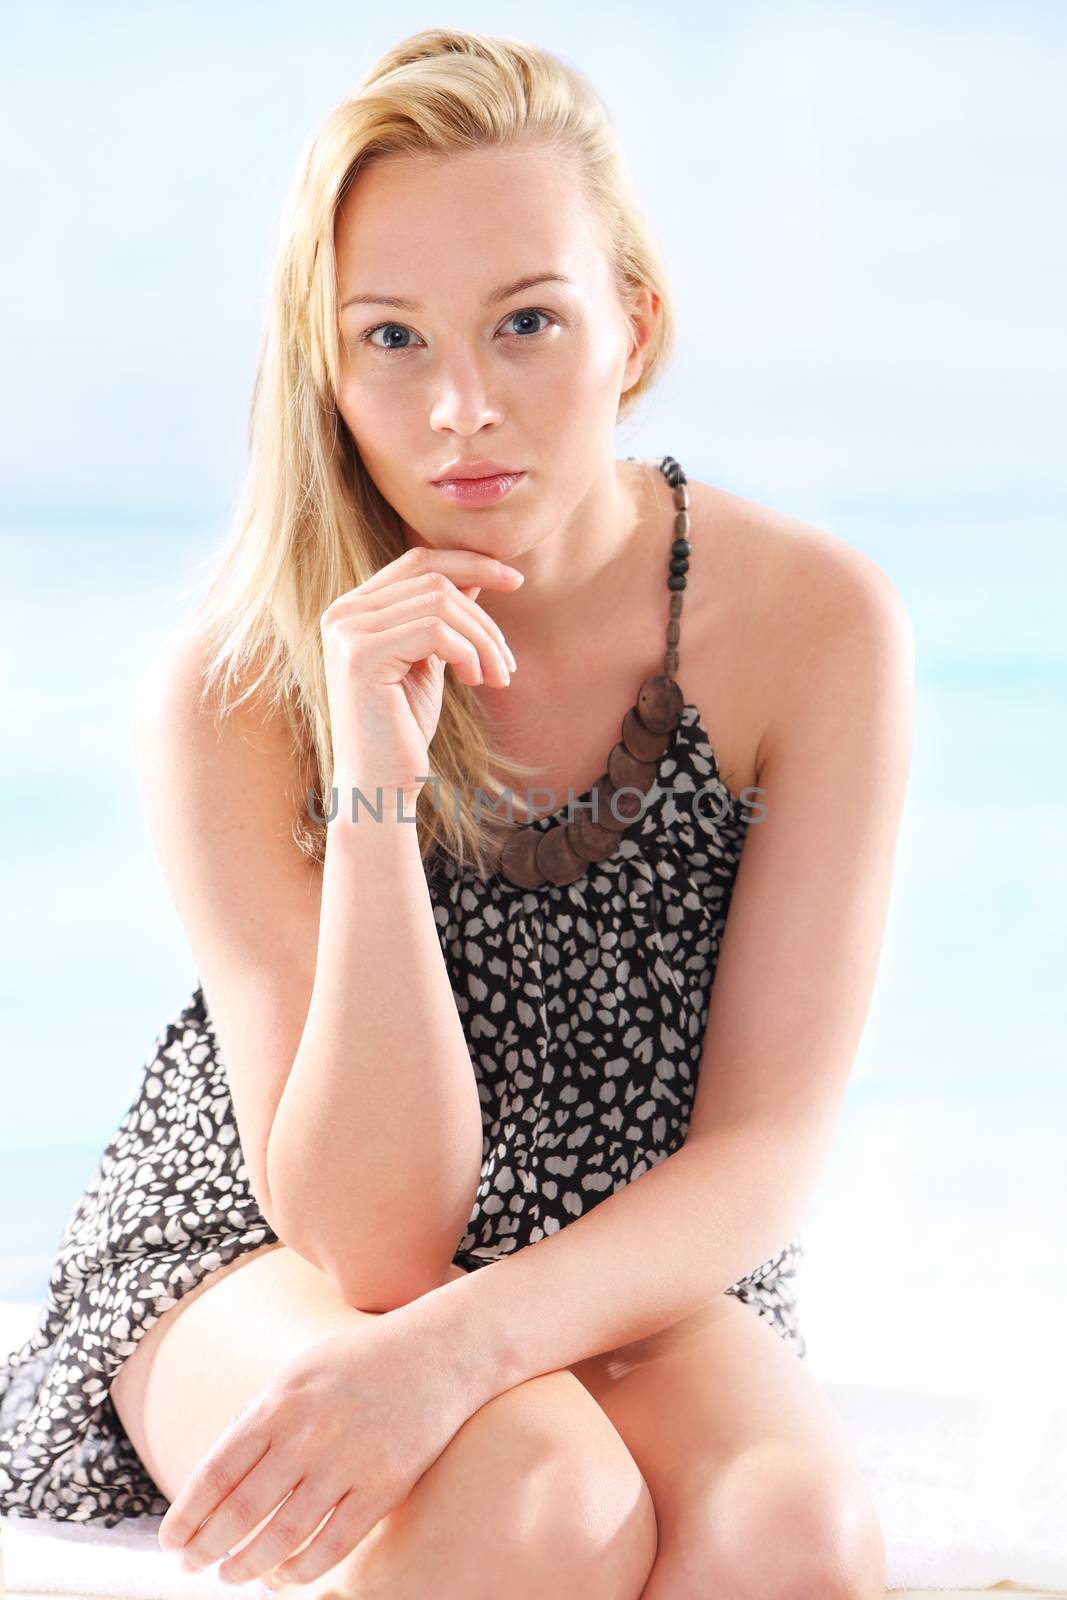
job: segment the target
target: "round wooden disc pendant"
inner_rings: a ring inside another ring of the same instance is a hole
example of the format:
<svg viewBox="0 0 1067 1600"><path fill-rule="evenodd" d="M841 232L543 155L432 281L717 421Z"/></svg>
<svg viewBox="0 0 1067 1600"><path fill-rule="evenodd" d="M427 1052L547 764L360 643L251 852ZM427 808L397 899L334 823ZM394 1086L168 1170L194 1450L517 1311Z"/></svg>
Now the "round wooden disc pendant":
<svg viewBox="0 0 1067 1600"><path fill-rule="evenodd" d="M594 818L600 826L617 833L624 831L641 811L642 797L628 792L619 793L608 775L604 774L598 779L593 792L597 799L597 810Z"/></svg>
<svg viewBox="0 0 1067 1600"><path fill-rule="evenodd" d="M500 856L500 871L514 886L533 889L542 886L547 879L537 864L536 857L540 836L537 831L527 827L519 828L507 841Z"/></svg>
<svg viewBox="0 0 1067 1600"><path fill-rule="evenodd" d="M631 707L623 721L622 728L622 741L634 757L639 761L657 761L665 752L669 743L669 735L665 733L656 733L647 728L638 715L636 707Z"/></svg>
<svg viewBox="0 0 1067 1600"><path fill-rule="evenodd" d="M569 824L558 824L541 834L536 851L536 864L547 880L557 885L567 885L583 875L589 863L576 853L569 840Z"/></svg>
<svg viewBox="0 0 1067 1600"><path fill-rule="evenodd" d="M574 852L590 863L606 860L617 851L621 836L620 832L606 828L602 824L594 822L589 812L579 812L570 825L570 841Z"/></svg>
<svg viewBox="0 0 1067 1600"><path fill-rule="evenodd" d="M681 689L674 679L664 674L650 676L643 684L637 695L636 708L639 716L646 727L655 733L670 733L678 723L684 703Z"/></svg>
<svg viewBox="0 0 1067 1600"><path fill-rule="evenodd" d="M612 784L616 790L635 788L646 794L654 783L657 775L657 766L655 762L639 762L621 741L615 745L609 755L607 771Z"/></svg>

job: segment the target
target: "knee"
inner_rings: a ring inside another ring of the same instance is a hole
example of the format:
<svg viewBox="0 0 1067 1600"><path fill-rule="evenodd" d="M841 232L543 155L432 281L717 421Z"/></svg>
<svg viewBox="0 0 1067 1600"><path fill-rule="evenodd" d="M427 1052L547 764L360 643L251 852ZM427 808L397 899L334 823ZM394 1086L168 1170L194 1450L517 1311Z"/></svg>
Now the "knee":
<svg viewBox="0 0 1067 1600"><path fill-rule="evenodd" d="M756 1457L737 1463L699 1502L682 1546L686 1552L684 1584L675 1588L679 1600L716 1594L724 1600L883 1600L885 1589L885 1548L881 1529L864 1484L848 1472L814 1471L804 1460L780 1463Z"/></svg>
<svg viewBox="0 0 1067 1600"><path fill-rule="evenodd" d="M638 1600L656 1556L656 1517L651 1495L636 1462L605 1414L572 1374L559 1371L517 1385L480 1408L415 1487L405 1503L382 1522L363 1559L374 1570L353 1593L386 1593L401 1600L431 1592L442 1600L495 1600L501 1593L518 1600Z"/></svg>
<svg viewBox="0 0 1067 1600"><path fill-rule="evenodd" d="M514 1387L482 1411L493 1445L481 1459L482 1469L496 1459L492 1496L498 1510L493 1537L494 1566L492 1594L506 1593L510 1600L600 1600L638 1600L654 1562L657 1539L655 1508L645 1479L621 1436L591 1395L570 1372L557 1371ZM488 1417L494 1407L500 1408L494 1424Z"/></svg>
<svg viewBox="0 0 1067 1600"><path fill-rule="evenodd" d="M557 1600L639 1600L655 1560L658 1538L655 1509L648 1485L620 1438L617 1446L591 1459L588 1454L568 1449L563 1441L549 1453L536 1473L523 1485L516 1529L521 1548L502 1576L500 1591L508 1593L512 1600L542 1600L549 1593Z"/></svg>

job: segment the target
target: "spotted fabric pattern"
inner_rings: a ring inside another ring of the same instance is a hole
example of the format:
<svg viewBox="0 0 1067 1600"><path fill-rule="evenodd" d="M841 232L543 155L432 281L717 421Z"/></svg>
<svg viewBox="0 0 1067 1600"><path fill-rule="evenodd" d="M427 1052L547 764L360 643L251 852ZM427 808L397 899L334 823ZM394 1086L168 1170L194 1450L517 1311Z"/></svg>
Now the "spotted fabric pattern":
<svg viewBox="0 0 1067 1600"><path fill-rule="evenodd" d="M476 1076L484 1126L481 1182L454 1262L471 1272L558 1231L679 1149L688 1131L717 959L752 809L725 785L696 706L685 705L641 814L624 831L618 852L568 885L520 889L496 873L485 879L445 858L432 857L427 874L437 930ZM224 1065L201 986L155 1040L134 1097L65 1225L35 1329L0 1365L0 1513L113 1526L126 1517L163 1515L169 1504L134 1449L108 1394L116 1373L146 1331L207 1275L277 1238L252 1195ZM802 1359L806 1353L792 1283L803 1255L796 1237L724 1291L751 1305ZM544 831L568 815L567 802L532 825Z"/></svg>

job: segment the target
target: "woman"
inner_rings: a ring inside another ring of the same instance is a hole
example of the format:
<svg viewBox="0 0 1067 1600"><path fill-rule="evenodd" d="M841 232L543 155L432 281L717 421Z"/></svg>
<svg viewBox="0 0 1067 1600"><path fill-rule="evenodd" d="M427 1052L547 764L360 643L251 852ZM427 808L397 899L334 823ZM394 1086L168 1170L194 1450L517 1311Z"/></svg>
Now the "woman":
<svg viewBox="0 0 1067 1600"><path fill-rule="evenodd" d="M792 1292L800 1223L832 1139L875 976L909 756L913 638L897 590L878 566L831 535L687 477L677 461L616 461L612 431L654 382L675 337L669 294L604 107L581 74L530 44L435 28L391 50L313 139L288 212L254 402L247 492L230 551L199 611L150 664L138 693L137 745L149 823L201 977L191 1001L159 1037L136 1097L69 1222L37 1329L0 1375L0 1504L9 1514L104 1522L165 1511L159 1541L201 1566L308 1595L605 1596L882 1595L885 1547L850 1439L808 1370Z"/></svg>

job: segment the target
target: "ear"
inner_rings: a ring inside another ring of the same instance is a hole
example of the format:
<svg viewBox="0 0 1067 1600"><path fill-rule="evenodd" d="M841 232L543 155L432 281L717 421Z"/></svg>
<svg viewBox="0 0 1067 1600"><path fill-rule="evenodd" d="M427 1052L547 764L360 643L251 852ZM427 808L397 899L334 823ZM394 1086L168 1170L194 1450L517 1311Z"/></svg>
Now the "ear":
<svg viewBox="0 0 1067 1600"><path fill-rule="evenodd" d="M661 297L647 286L643 286L637 293L635 299L628 312L631 335L631 345L624 370L621 393L627 392L641 378L661 306Z"/></svg>

